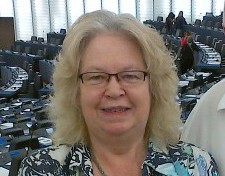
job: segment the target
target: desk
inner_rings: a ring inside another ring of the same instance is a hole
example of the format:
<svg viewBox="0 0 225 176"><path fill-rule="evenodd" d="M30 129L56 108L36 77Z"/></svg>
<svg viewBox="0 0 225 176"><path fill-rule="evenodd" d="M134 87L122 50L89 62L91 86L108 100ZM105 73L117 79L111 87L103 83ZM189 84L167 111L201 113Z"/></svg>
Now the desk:
<svg viewBox="0 0 225 176"><path fill-rule="evenodd" d="M28 76L27 72L25 72L22 68L18 67L7 67L4 69L11 71L12 75L13 76L9 79L11 80L6 80L8 83L5 83L6 85L2 87L1 86L0 93L0 97L2 97L9 98L14 96L20 89L23 85L23 81L24 81L28 80ZM12 83L9 84L9 82L10 82ZM2 76L4 76L3 74Z"/></svg>
<svg viewBox="0 0 225 176"><path fill-rule="evenodd" d="M199 71L204 70L213 70L211 71L219 70L221 66L221 57L219 53L215 51L215 49L214 48L210 48L209 46L202 44L198 42L195 43L201 48L201 52L199 52L199 55L200 61L201 62L197 63L196 69Z"/></svg>
<svg viewBox="0 0 225 176"><path fill-rule="evenodd" d="M5 153L1 153L0 156L0 175L2 175L3 176L3 174L6 176L9 174L9 170L10 170L11 163L15 158L19 157L23 158L27 155L27 151L24 149L19 149L21 150L16 150Z"/></svg>
<svg viewBox="0 0 225 176"><path fill-rule="evenodd" d="M7 152L0 153L0 175L3 176L13 175L17 175L21 161L27 156L28 156L34 152L42 148L45 148L52 145L52 140L48 138L43 137L39 137L38 140L41 148L33 150L29 150L29 152L24 148L22 149L14 150ZM8 145L8 142L5 142L4 145ZM2 144L1 142L0 146ZM7 148L9 148L8 146Z"/></svg>
<svg viewBox="0 0 225 176"><path fill-rule="evenodd" d="M216 64L210 64L202 62L200 62L199 64L198 62L197 69L200 70L216 70L220 69L220 64L214 63Z"/></svg>

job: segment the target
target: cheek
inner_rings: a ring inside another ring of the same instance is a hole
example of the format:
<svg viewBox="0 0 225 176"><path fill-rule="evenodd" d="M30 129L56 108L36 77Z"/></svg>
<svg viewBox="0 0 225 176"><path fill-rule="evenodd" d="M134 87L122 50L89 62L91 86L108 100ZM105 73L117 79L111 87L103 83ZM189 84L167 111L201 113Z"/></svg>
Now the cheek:
<svg viewBox="0 0 225 176"><path fill-rule="evenodd" d="M150 112L151 102L151 95L150 91L148 87L147 87L143 89L142 89L138 95L137 96L138 100L135 101L139 103L138 104L140 107L141 111L147 115L147 117Z"/></svg>
<svg viewBox="0 0 225 176"><path fill-rule="evenodd" d="M151 95L149 91L149 89L148 89L144 92L146 93L142 93L144 94L143 103L144 106L146 110L146 113L150 113L151 101Z"/></svg>
<svg viewBox="0 0 225 176"><path fill-rule="evenodd" d="M100 91L95 91L87 89L81 89L80 92L80 102L81 108L83 112L87 110L91 110L93 108L97 107L99 104L100 103L102 94L100 93L98 92Z"/></svg>

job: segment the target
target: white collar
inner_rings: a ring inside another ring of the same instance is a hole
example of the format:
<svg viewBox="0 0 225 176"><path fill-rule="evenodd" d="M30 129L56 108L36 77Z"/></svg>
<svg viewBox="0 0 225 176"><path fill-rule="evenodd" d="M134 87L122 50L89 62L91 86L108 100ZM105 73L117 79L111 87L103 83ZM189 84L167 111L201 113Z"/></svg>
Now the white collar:
<svg viewBox="0 0 225 176"><path fill-rule="evenodd" d="M225 93L220 100L220 101L217 107L217 110L221 110L225 109Z"/></svg>

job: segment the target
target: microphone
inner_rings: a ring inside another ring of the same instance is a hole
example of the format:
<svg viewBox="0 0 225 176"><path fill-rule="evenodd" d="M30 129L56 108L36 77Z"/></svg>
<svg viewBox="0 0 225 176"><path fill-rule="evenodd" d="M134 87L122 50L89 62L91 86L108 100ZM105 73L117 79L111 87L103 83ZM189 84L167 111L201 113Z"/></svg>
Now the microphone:
<svg viewBox="0 0 225 176"><path fill-rule="evenodd" d="M30 139L28 143L28 147L26 155L27 158L29 151L30 148L31 150L31 144L33 136L35 130L39 128L39 126L37 122L38 121L34 121L34 122L30 124L29 122L27 125L29 129L30 137Z"/></svg>
<svg viewBox="0 0 225 176"><path fill-rule="evenodd" d="M37 129L38 129L39 126L37 122L35 120L34 124L33 122L30 128L32 136L33 135L33 131Z"/></svg>

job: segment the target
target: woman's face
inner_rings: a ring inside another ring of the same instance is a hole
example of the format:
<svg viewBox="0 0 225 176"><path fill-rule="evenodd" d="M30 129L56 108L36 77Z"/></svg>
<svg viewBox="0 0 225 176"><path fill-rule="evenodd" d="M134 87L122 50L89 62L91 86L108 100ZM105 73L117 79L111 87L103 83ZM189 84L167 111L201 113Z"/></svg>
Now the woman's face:
<svg viewBox="0 0 225 176"><path fill-rule="evenodd" d="M118 80L116 76L112 76L105 83L94 85L86 83L97 82L102 79L102 76L96 75L92 77L85 78L84 82L80 81L80 101L81 109L87 125L90 135L100 135L104 134L111 135L121 135L125 134L140 135L144 135L146 125L150 110L150 105L149 76L147 76L142 80L137 83L126 83L122 80ZM122 34L114 33L100 34L92 39L87 46L82 57L81 66L81 73L92 72L103 72L111 74L127 71L132 71L136 70L143 71L146 69L141 51L137 44L132 40ZM135 80L134 75L121 75L122 79Z"/></svg>

